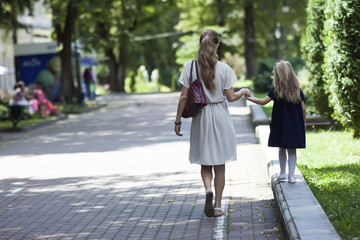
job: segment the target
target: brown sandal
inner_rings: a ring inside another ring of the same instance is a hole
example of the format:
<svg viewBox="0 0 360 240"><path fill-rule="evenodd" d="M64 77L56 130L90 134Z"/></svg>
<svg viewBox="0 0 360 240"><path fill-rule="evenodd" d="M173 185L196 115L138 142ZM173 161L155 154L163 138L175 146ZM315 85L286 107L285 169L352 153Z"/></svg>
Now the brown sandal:
<svg viewBox="0 0 360 240"><path fill-rule="evenodd" d="M204 212L207 217L213 217L214 215L214 208L212 204L213 198L213 192L210 190L206 192L206 198L205 203Z"/></svg>

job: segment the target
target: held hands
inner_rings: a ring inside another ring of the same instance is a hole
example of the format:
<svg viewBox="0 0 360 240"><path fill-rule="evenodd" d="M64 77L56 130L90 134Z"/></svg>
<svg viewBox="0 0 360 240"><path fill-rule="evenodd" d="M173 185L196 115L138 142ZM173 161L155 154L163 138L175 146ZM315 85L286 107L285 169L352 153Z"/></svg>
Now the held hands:
<svg viewBox="0 0 360 240"><path fill-rule="evenodd" d="M246 97L246 98L251 97L251 91L250 90L246 88L242 88L240 91L240 94Z"/></svg>

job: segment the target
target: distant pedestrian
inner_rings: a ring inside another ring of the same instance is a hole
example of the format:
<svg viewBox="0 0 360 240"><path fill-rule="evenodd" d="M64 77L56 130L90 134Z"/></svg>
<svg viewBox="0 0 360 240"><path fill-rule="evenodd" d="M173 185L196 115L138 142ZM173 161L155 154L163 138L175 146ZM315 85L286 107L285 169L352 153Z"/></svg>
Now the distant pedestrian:
<svg viewBox="0 0 360 240"><path fill-rule="evenodd" d="M200 34L200 46L198 50L197 62L200 73L200 79L204 87L207 104L202 111L192 118L190 134L190 150L189 159L191 163L197 164L201 164L201 174L205 189L206 198L205 203L204 212L207 217L217 217L225 214L221 208L221 202L223 191L225 184L225 162L236 161L236 136L234 126L226 103L226 99L230 102L236 101L246 94L250 97L250 91L245 89L235 92L232 86L237 80L233 70L225 63L218 61L217 51L220 41L218 34L214 30L206 29ZM181 131L181 117L188 98L188 94L190 74L195 77L196 73L190 73L191 65L189 61L185 66L178 81L182 84L181 94L179 98L174 130L178 136L182 136ZM213 196L212 187L213 169L215 174L214 182L215 190L215 202L213 206Z"/></svg>
<svg viewBox="0 0 360 240"><path fill-rule="evenodd" d="M91 90L93 83L94 85L94 81L92 73L92 68L90 67L91 68L86 68L83 75L84 81L86 88L86 92L88 99L92 100L94 98L92 88Z"/></svg>
<svg viewBox="0 0 360 240"><path fill-rule="evenodd" d="M279 147L280 174L278 178L280 180L286 179L286 160L288 159L289 172L288 177L288 183L295 183L296 181L294 174L297 159L296 152L296 148L305 148L306 110L304 100L304 95L300 87L299 82L290 63L286 61L279 61L275 66L273 71L274 75L273 87L265 98L261 99L252 97L247 97L247 100L263 106L272 100L274 101L270 126L270 134L268 142L268 146L273 147Z"/></svg>
<svg viewBox="0 0 360 240"><path fill-rule="evenodd" d="M14 89L13 97L10 100L10 105L16 105L29 106L29 103L27 99L29 90L28 89L25 85L23 81L19 81L15 84Z"/></svg>

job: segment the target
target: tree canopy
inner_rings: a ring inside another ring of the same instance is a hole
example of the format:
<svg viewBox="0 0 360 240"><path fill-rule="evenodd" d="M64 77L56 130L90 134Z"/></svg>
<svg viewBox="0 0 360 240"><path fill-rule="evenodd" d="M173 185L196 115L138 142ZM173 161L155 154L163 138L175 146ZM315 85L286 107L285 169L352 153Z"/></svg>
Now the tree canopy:
<svg viewBox="0 0 360 240"><path fill-rule="evenodd" d="M219 51L220 58L225 60L231 66L243 66L236 70L238 77L246 74L249 78L254 75L256 60L269 58L273 59L299 55L300 51L299 43L301 34L304 29L306 0L297 1L261 0L151 0L96 0L92 1L82 0L45 0L52 10L54 31L52 35L62 48L63 65L62 76L62 95L74 95L74 76L72 76L71 55L73 42L80 42L84 51L95 52L102 59L109 71L108 82L112 91L125 92L124 83L127 76L134 74L141 65L145 66L149 77L154 69L158 69L160 73L160 82L172 87L184 63L196 57L199 33L205 28L212 28L220 34L221 40ZM281 36L275 37L275 29L281 32ZM286 12L282 11L285 4L287 8Z"/></svg>

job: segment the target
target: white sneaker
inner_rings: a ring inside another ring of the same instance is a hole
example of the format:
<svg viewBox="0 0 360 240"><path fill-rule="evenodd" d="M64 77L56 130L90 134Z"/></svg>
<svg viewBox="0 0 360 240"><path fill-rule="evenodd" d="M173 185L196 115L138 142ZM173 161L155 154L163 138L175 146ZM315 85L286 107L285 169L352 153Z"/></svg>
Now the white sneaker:
<svg viewBox="0 0 360 240"><path fill-rule="evenodd" d="M286 178L286 173L283 173L279 175L277 179L280 181L281 180L287 179Z"/></svg>
<svg viewBox="0 0 360 240"><path fill-rule="evenodd" d="M296 181L295 177L289 177L288 181L291 185L292 184L296 183Z"/></svg>

